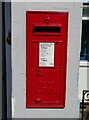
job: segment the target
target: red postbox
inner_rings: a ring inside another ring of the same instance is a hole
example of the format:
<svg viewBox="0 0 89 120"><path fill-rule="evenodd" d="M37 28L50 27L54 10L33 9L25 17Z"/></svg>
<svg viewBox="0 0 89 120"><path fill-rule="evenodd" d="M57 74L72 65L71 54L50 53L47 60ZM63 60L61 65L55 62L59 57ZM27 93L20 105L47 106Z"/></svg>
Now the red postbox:
<svg viewBox="0 0 89 120"><path fill-rule="evenodd" d="M64 108L65 106L65 101L66 83L66 72L67 52L67 44L68 24L68 12L58 12L36 11L27 11L26 14L26 107L29 108Z"/></svg>

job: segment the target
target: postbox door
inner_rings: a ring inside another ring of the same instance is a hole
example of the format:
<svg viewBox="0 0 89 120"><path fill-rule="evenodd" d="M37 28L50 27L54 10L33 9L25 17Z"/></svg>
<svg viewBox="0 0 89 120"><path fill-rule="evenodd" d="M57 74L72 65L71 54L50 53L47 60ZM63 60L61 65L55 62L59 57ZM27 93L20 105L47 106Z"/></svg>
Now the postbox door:
<svg viewBox="0 0 89 120"><path fill-rule="evenodd" d="M61 70L61 58L60 60L61 52L61 43L53 43L49 42L51 43L44 42L46 43L40 42L42 43L31 43L33 44L32 47L33 52L32 67L33 65L32 70L32 80L31 84L32 88L32 103L35 105L44 106L45 105L46 107L47 103L49 103L58 104L60 100L60 82L61 78L60 74ZM58 54L57 56L57 51L59 51ZM47 61L48 60L50 61Z"/></svg>

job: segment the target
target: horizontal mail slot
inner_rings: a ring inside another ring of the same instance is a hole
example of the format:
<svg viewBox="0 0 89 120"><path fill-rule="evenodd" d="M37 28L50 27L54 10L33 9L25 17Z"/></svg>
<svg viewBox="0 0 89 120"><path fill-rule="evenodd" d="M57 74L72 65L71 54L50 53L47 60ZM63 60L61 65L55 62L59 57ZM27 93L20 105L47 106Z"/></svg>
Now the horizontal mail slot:
<svg viewBox="0 0 89 120"><path fill-rule="evenodd" d="M34 26L33 29L32 33L34 34L32 35L60 35L61 31L61 27L59 26Z"/></svg>
<svg viewBox="0 0 89 120"><path fill-rule="evenodd" d="M37 32L41 32L54 33L60 33L61 29L60 27L42 27L38 26L40 27L35 27L35 30L34 28L33 33Z"/></svg>

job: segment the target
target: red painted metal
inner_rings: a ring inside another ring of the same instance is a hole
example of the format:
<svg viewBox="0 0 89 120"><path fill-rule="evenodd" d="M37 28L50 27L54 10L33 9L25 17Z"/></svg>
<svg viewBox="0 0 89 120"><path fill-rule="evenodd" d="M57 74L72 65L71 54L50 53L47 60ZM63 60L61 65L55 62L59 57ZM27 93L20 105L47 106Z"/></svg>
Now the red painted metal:
<svg viewBox="0 0 89 120"><path fill-rule="evenodd" d="M57 12L37 11L27 11L26 14L26 107L29 108L64 108L65 106L66 81L66 72L67 54L67 44L68 24L68 12ZM53 67L47 66L39 66L39 46L40 42L51 43L51 42L54 43L54 65ZM47 29L47 33L46 31Z"/></svg>

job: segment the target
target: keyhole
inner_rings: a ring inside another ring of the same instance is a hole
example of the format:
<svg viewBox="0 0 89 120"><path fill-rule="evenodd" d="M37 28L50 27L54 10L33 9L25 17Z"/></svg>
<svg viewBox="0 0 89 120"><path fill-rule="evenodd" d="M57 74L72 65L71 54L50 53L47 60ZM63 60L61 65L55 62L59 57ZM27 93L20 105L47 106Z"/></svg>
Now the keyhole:
<svg viewBox="0 0 89 120"><path fill-rule="evenodd" d="M37 70L38 74L40 71L41 70Z"/></svg>

